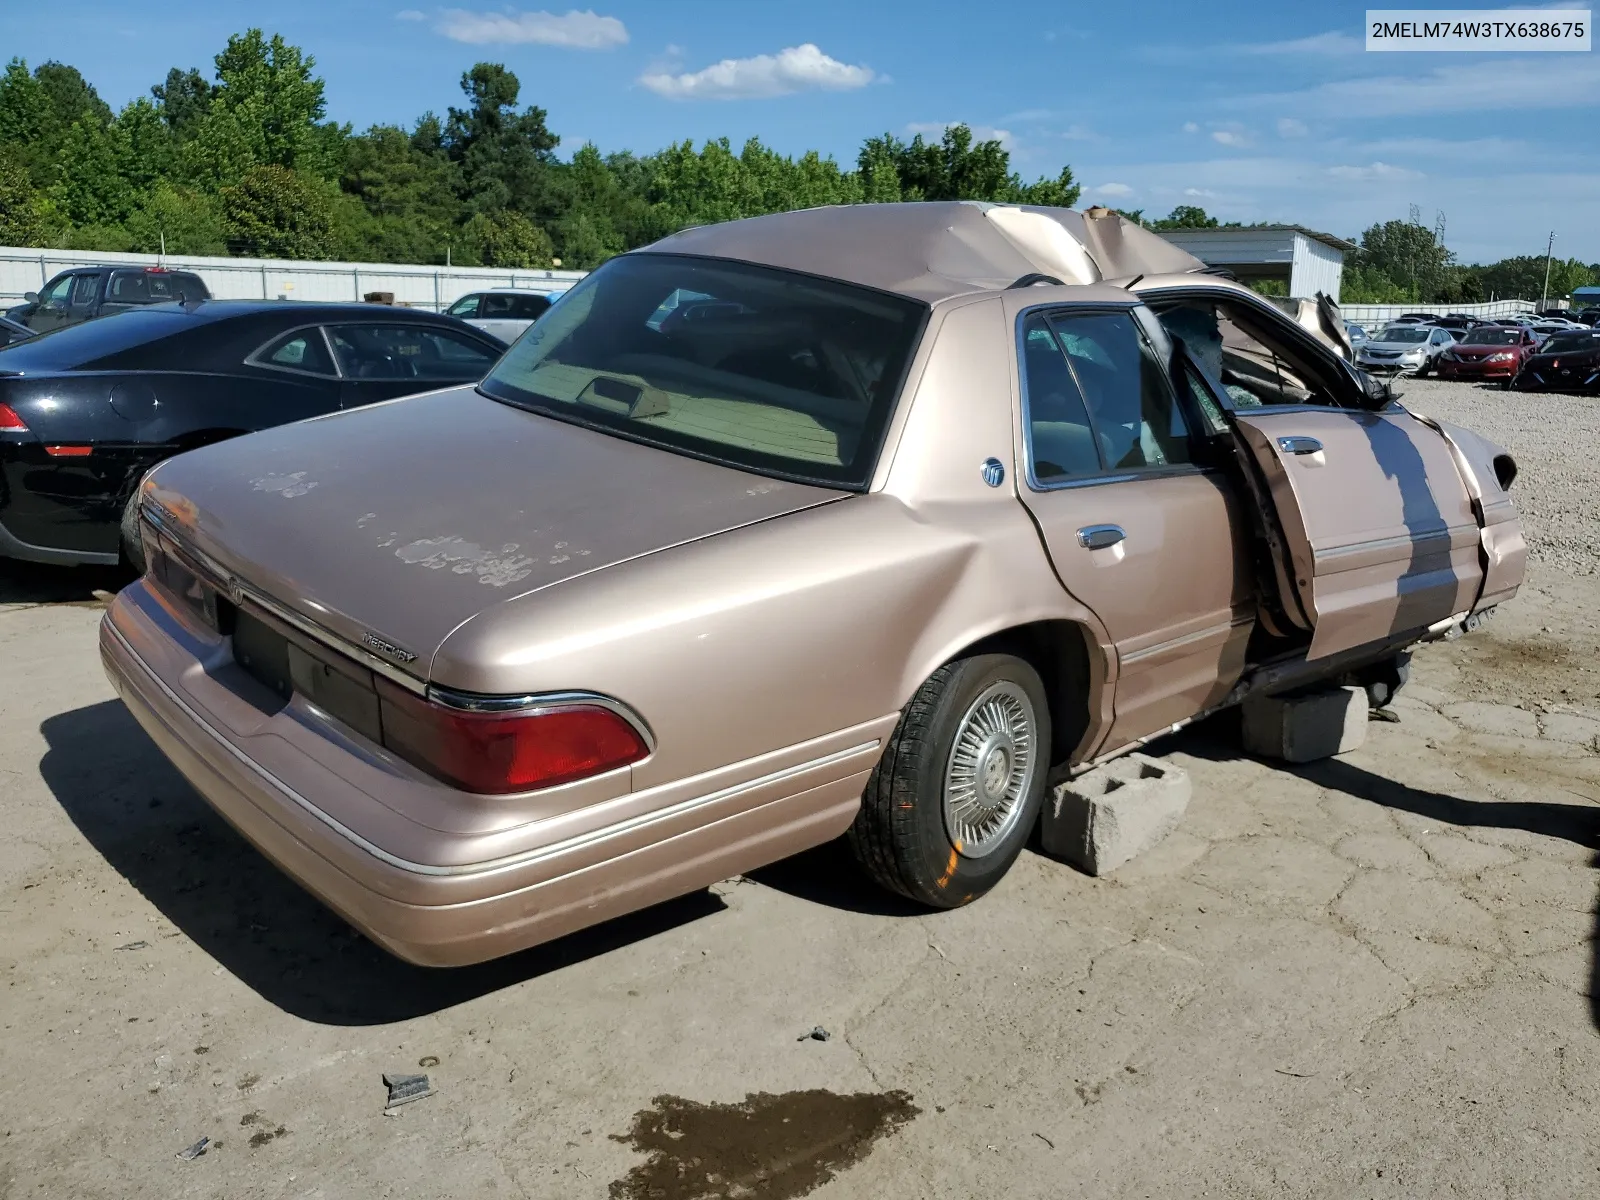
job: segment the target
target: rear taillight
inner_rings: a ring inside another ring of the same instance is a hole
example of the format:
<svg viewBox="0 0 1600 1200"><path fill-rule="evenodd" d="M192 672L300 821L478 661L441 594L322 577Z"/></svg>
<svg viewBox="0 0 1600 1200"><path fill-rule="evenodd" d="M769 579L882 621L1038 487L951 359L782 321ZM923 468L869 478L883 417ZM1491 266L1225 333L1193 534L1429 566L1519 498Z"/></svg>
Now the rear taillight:
<svg viewBox="0 0 1600 1200"><path fill-rule="evenodd" d="M611 709L580 701L553 703L507 712L473 711L418 697L380 679L378 683L384 746L416 766L467 791L484 794L504 794L540 789L585 778L623 767L646 757L650 750L638 730Z"/></svg>
<svg viewBox="0 0 1600 1200"><path fill-rule="evenodd" d="M0 431L28 432L28 426L16 412L8 405L0 402Z"/></svg>

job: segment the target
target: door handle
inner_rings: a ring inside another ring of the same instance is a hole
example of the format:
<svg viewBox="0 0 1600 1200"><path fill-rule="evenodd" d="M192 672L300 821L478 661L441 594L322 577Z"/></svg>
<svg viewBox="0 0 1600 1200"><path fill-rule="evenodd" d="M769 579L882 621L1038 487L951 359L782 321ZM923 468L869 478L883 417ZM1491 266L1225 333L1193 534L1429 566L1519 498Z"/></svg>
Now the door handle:
<svg viewBox="0 0 1600 1200"><path fill-rule="evenodd" d="M1077 532L1077 539L1083 548L1093 550L1107 548L1122 542L1126 536L1125 531L1117 525L1107 524L1082 527Z"/></svg>
<svg viewBox="0 0 1600 1200"><path fill-rule="evenodd" d="M1304 455L1317 453L1323 451L1323 445L1317 438L1306 436L1288 436L1278 438L1277 443L1280 450L1284 453L1294 455Z"/></svg>

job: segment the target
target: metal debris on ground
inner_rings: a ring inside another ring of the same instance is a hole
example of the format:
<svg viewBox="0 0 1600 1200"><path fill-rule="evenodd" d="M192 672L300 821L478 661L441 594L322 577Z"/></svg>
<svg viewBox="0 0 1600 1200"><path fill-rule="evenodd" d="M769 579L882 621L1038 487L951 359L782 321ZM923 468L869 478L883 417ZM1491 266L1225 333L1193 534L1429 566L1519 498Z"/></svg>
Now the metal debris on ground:
<svg viewBox="0 0 1600 1200"><path fill-rule="evenodd" d="M813 1040L821 1042L825 1042L829 1040L832 1035L823 1027L819 1025L813 1027L810 1031L800 1036L797 1041Z"/></svg>
<svg viewBox="0 0 1600 1200"><path fill-rule="evenodd" d="M1399 714L1388 708L1381 708L1369 710L1369 719L1375 721L1383 723L1400 723L1401 719Z"/></svg>
<svg viewBox="0 0 1600 1200"><path fill-rule="evenodd" d="M190 1161L204 1154L210 1142L209 1137L202 1137L196 1142L177 1152L176 1157L185 1161Z"/></svg>
<svg viewBox="0 0 1600 1200"><path fill-rule="evenodd" d="M128 951L139 950L148 948L149 944L146 940L139 940L115 947L115 951Z"/></svg>
<svg viewBox="0 0 1600 1200"><path fill-rule="evenodd" d="M386 1111L397 1107L435 1094L429 1083L429 1077L424 1074L385 1074L381 1077L388 1090L388 1096L385 1106Z"/></svg>

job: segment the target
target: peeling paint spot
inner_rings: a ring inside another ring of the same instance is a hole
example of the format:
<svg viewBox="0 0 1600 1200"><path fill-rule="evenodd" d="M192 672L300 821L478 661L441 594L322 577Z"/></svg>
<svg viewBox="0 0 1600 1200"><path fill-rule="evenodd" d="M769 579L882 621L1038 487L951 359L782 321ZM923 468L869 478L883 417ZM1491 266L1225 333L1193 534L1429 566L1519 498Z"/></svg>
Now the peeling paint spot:
<svg viewBox="0 0 1600 1200"><path fill-rule="evenodd" d="M568 543L563 541L555 543L553 549L559 551L567 548Z"/></svg>
<svg viewBox="0 0 1600 1200"><path fill-rule="evenodd" d="M388 534L387 538L379 543L379 547L387 547L393 545L398 539L398 533L392 531Z"/></svg>
<svg viewBox="0 0 1600 1200"><path fill-rule="evenodd" d="M405 562L439 570L448 568L454 574L476 574L480 582L501 588L531 575L535 559L515 554L519 546L513 543L504 544L497 552L453 535L413 541L395 551L396 556Z"/></svg>
<svg viewBox="0 0 1600 1200"><path fill-rule="evenodd" d="M569 561L570 556L563 554L550 557L548 561L550 565L553 565Z"/></svg>
<svg viewBox="0 0 1600 1200"><path fill-rule="evenodd" d="M784 485L782 483L773 481L759 484L746 490L746 494L753 496L768 494L782 489Z"/></svg>
<svg viewBox="0 0 1600 1200"><path fill-rule="evenodd" d="M286 498L293 498L307 493L319 484L314 481L306 481L307 472L301 471L288 474L271 474L251 480L252 486L255 490L266 492L278 492Z"/></svg>
<svg viewBox="0 0 1600 1200"><path fill-rule="evenodd" d="M592 552L589 550L579 550L577 552L579 556L589 556Z"/></svg>
<svg viewBox="0 0 1600 1200"><path fill-rule="evenodd" d="M377 513L367 513L358 519L356 523L358 528L362 528L371 521L376 519Z"/></svg>

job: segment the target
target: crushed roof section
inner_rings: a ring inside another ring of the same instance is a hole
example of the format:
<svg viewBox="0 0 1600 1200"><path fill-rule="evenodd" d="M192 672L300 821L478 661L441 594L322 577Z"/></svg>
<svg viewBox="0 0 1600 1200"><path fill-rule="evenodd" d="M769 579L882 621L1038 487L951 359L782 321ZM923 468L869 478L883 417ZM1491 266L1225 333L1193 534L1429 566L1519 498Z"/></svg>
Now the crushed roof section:
<svg viewBox="0 0 1600 1200"><path fill-rule="evenodd" d="M1076 210L967 201L834 206L793 211L686 229L636 252L700 255L772 266L853 283L931 303L976 291L1004 289L1027 274L1044 274L1070 284L1087 284L1145 274L1188 273L1205 269L1200 259L1107 209Z"/></svg>

